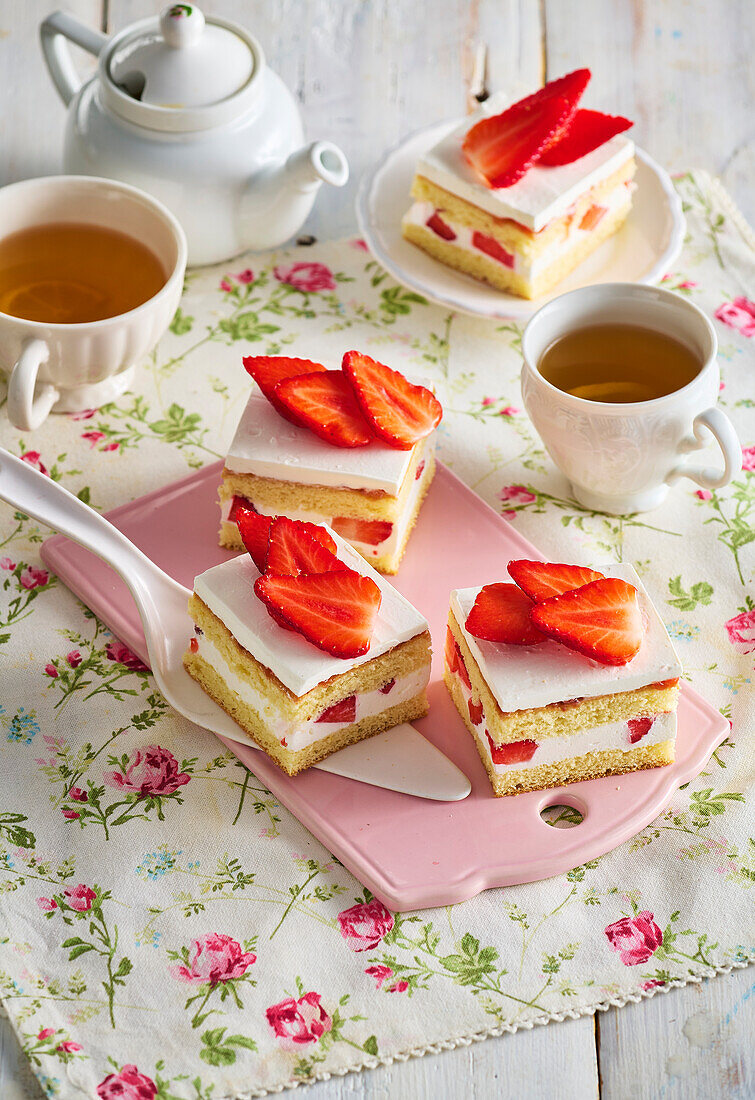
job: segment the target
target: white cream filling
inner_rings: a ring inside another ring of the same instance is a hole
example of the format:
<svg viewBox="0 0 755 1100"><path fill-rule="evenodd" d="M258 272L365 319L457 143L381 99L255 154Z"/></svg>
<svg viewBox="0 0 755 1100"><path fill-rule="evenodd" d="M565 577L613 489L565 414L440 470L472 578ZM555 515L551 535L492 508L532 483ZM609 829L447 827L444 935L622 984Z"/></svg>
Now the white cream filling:
<svg viewBox="0 0 755 1100"><path fill-rule="evenodd" d="M625 720L595 726L574 734L560 737L547 737L537 742L537 747L530 760L507 763L495 763L490 743L486 734L486 719L483 707L480 722L474 726L475 737L496 774L503 774L511 770L525 770L582 757L588 754L618 750L628 752L635 748L655 745L676 738L676 712L666 712L655 716L648 731L633 743L630 739L632 733L629 722ZM467 704L471 697L471 693L457 672L455 676Z"/></svg>
<svg viewBox="0 0 755 1100"><path fill-rule="evenodd" d="M215 671L240 700L254 710L271 734L277 738L289 751L298 752L350 725L410 700L426 687L430 673L429 663L425 667L397 680L389 692L382 692L378 689L356 694L356 715L353 722L320 722L313 720L297 723L283 717L266 696L258 692L231 668L214 643L203 634L196 638L198 645L197 652Z"/></svg>
<svg viewBox="0 0 755 1100"><path fill-rule="evenodd" d="M514 262L509 269L530 281L546 270L593 232L593 228L582 228L575 220L570 227L565 237L546 247L530 260L514 252ZM470 227L454 223L442 210L438 212L442 220L456 235L455 239L449 240L439 237L445 243L465 251L495 259L473 243L474 230ZM604 218L629 205L631 189L623 182L605 196L598 205L605 208ZM404 223L422 226L434 232L427 224L437 208L431 202L415 202L403 218Z"/></svg>
<svg viewBox="0 0 755 1100"><path fill-rule="evenodd" d="M368 543L352 538L346 540L367 559L394 555L402 545L415 510L419 496L423 489L427 465L434 453L435 443L433 439L428 445L423 458L425 465L419 478L415 478L400 518L392 523L392 531L386 539L376 544ZM287 509L281 513L294 520L331 525L335 517L329 514L313 511ZM232 498L221 502L221 520L227 521L232 505ZM253 506L260 512L265 513L265 507L252 501Z"/></svg>

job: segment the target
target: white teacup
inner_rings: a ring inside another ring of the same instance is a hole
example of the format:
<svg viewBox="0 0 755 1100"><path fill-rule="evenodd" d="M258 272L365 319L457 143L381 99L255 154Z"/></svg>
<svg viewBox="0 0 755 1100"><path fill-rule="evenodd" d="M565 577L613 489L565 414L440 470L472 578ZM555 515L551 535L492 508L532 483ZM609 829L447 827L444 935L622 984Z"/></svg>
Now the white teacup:
<svg viewBox="0 0 755 1100"><path fill-rule="evenodd" d="M551 458L570 481L575 498L588 509L615 514L647 511L661 505L675 480L686 476L707 490L726 486L741 469L741 447L729 418L716 406L721 378L716 358L717 340L711 323L694 304L669 291L641 284L617 283L590 286L571 291L549 301L530 319L523 336L522 396L525 407ZM633 324L661 332L686 344L700 360L700 371L685 387L657 399L632 403L611 403L585 400L561 391L541 375L537 366L550 343L566 333L589 325L611 323ZM691 464L684 456L707 445L709 432L716 438L723 455L723 470Z"/></svg>
<svg viewBox="0 0 755 1100"><path fill-rule="evenodd" d="M60 324L28 320L0 312L0 369L9 374L7 410L11 422L21 430L35 429L52 412L73 412L102 405L124 392L132 381L136 363L150 352L168 327L180 300L187 255L185 235L176 218L158 201L137 188L100 177L58 176L24 181L0 188L0 238L31 226L65 222L85 223L116 229L147 244L161 262L167 277L159 292L138 307L120 315L92 322Z"/></svg>

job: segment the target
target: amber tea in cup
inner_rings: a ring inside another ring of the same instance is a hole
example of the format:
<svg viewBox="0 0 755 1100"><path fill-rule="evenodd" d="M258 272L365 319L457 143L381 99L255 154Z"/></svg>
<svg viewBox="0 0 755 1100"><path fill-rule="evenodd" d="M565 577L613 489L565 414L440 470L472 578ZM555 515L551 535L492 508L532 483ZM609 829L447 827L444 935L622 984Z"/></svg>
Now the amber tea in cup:
<svg viewBox="0 0 755 1100"><path fill-rule="evenodd" d="M129 235L102 225L68 222L29 226L0 239L0 312L27 320L58 324L88 323L122 315L144 303L157 294L166 283L167 274L157 256L143 243Z"/></svg>
<svg viewBox="0 0 755 1100"><path fill-rule="evenodd" d="M611 403L625 403L651 401L682 389L698 375L702 367L699 357L685 344L671 336L650 328L620 323L605 323L578 328L560 335L545 349L537 365L541 376L561 391L584 400Z"/></svg>

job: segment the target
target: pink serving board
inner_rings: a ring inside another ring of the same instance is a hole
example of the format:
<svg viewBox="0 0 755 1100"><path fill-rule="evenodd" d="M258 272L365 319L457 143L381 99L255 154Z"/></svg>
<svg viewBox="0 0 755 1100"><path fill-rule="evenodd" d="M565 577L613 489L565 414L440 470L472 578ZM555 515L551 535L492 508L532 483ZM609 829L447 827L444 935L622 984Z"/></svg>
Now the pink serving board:
<svg viewBox="0 0 755 1100"><path fill-rule="evenodd" d="M563 872L607 852L639 832L665 808L675 790L697 774L728 731L728 722L686 683L680 700L677 760L672 766L496 799L473 742L459 718L441 679L449 590L500 580L511 557L542 558L541 554L444 466L440 464L394 584L428 617L435 651L429 694L430 714L414 725L458 765L472 781L472 793L461 803L436 802L385 790L316 770L290 779L260 751L229 740L223 742L324 845L390 909L401 911L460 902L487 888L535 881ZM111 511L107 517L163 569L189 588L197 574L232 555L217 546L217 491L221 462ZM43 543L42 560L132 649L146 660L146 649L136 606L122 580L93 554L58 534ZM579 826L567 829L552 828L541 819L540 810L555 803L576 807L585 817Z"/></svg>

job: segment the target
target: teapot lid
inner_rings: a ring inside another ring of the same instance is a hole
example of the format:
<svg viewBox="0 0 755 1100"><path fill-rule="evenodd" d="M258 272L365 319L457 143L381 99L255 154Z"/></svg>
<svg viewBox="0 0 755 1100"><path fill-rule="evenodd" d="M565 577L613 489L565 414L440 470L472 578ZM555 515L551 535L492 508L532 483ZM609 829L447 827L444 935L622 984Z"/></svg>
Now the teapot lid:
<svg viewBox="0 0 755 1100"><path fill-rule="evenodd" d="M260 46L243 29L228 21L206 17L195 4L175 3L165 8L159 17L140 21L112 39L102 59L105 90L110 106L126 118L153 129L176 131L206 129L231 119L246 110L257 93L259 82L254 79L265 65Z"/></svg>

